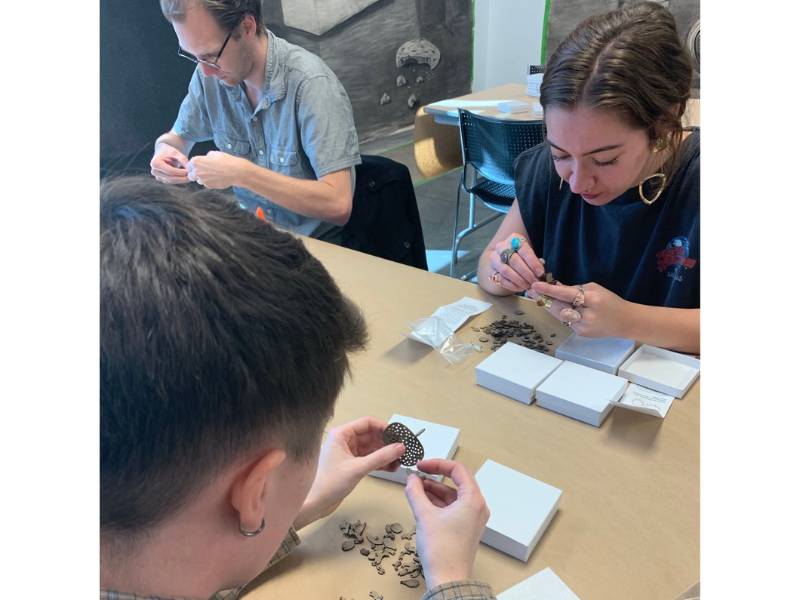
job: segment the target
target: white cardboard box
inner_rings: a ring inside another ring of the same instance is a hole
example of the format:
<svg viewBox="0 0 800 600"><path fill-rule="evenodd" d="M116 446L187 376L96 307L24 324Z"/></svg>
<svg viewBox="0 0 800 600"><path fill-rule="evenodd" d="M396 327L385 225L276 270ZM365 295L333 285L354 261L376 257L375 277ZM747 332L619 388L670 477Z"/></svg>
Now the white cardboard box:
<svg viewBox="0 0 800 600"><path fill-rule="evenodd" d="M643 345L622 364L619 371L619 375L628 379L632 382L653 390L678 398L682 398L700 374L700 361L693 357L649 345Z"/></svg>
<svg viewBox="0 0 800 600"><path fill-rule="evenodd" d="M546 568L497 595L497 600L581 600L550 568Z"/></svg>
<svg viewBox="0 0 800 600"><path fill-rule="evenodd" d="M580 336L574 333L555 352L556 358L569 361L616 375L620 366L633 352L635 348L635 341L623 338L592 338Z"/></svg>
<svg viewBox="0 0 800 600"><path fill-rule="evenodd" d="M537 387L556 369L560 366L563 361L524 347L512 342L508 342L476 366L476 383L482 386L526 404L531 404Z"/></svg>
<svg viewBox="0 0 800 600"><path fill-rule="evenodd" d="M482 542L522 561L527 561L534 548L555 515L562 492L561 490L491 460L487 460L475 475L491 514L481 539Z"/></svg>
<svg viewBox="0 0 800 600"><path fill-rule="evenodd" d="M460 429L452 427L401 415L395 414L389 419L388 423L399 422L407 426L414 434L424 428L425 430L418 438L422 444L425 451L424 459L439 458L452 459L457 450L460 433ZM372 471L370 474L376 477L405 484L409 473L414 472L420 472L414 467L407 467L401 466L396 472L379 471ZM444 478L440 475L431 475L425 474L425 477L440 481Z"/></svg>
<svg viewBox="0 0 800 600"><path fill-rule="evenodd" d="M536 390L536 403L542 407L598 427L601 425L613 407L623 394L628 382L621 377L607 373L565 360Z"/></svg>
<svg viewBox="0 0 800 600"><path fill-rule="evenodd" d="M631 382L617 404L618 407L662 418L663 419L666 415L674 400L674 397L638 385Z"/></svg>

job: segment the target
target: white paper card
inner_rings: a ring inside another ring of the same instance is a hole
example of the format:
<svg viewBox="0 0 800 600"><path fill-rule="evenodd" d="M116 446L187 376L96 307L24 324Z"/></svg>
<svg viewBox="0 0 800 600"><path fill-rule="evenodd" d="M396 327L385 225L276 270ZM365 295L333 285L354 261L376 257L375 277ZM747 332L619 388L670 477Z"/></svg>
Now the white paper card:
<svg viewBox="0 0 800 600"><path fill-rule="evenodd" d="M407 337L437 349L441 348L444 344L466 320L485 311L491 307L491 303L465 297L456 302L439 307L431 316L414 322Z"/></svg>
<svg viewBox="0 0 800 600"><path fill-rule="evenodd" d="M456 428L397 414L393 414L387 423L397 422L401 423L415 433L424 428L425 430L418 438L425 451L424 459L439 458L452 459L457 449L460 430ZM401 466L396 472L378 471L372 471L370 474L376 477L405 484L410 472L420 473L415 467L407 467ZM440 481L444 478L440 475L429 475L425 474L424 477Z"/></svg>
<svg viewBox="0 0 800 600"><path fill-rule="evenodd" d="M531 404L536 388L557 368L561 365L562 361L539 352L532 350L511 342L508 342L476 366L476 383L482 386L526 404Z"/></svg>
<svg viewBox="0 0 800 600"><path fill-rule="evenodd" d="M486 460L475 476L491 514L481 539L486 544L523 561L527 561L531 553L554 516L562 493L559 489L491 460Z"/></svg>
<svg viewBox="0 0 800 600"><path fill-rule="evenodd" d="M635 341L623 338L590 338L574 334L556 349L555 356L560 359L567 360L616 375L620 366L633 352L635 348Z"/></svg>
<svg viewBox="0 0 800 600"><path fill-rule="evenodd" d="M614 404L623 394L628 382L620 377L565 360L537 389L535 393L536 403L542 407L590 424L599 427L612 409Z"/></svg>
<svg viewBox="0 0 800 600"><path fill-rule="evenodd" d="M643 386L681 399L700 374L700 361L693 357L649 345L643 345L620 366L619 375L628 379L632 382Z"/></svg>
<svg viewBox="0 0 800 600"><path fill-rule="evenodd" d="M620 400L617 405L622 408L663 418L665 417L674 400L674 397L631 383Z"/></svg>
<svg viewBox="0 0 800 600"><path fill-rule="evenodd" d="M497 600L581 600L550 568L546 568L541 571L497 595Z"/></svg>

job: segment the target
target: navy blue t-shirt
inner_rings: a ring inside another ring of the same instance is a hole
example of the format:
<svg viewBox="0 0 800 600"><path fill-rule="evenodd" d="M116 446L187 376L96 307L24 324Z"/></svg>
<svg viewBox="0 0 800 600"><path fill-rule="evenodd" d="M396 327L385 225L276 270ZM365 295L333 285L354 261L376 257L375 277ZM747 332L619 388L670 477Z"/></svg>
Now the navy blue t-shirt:
<svg viewBox="0 0 800 600"><path fill-rule="evenodd" d="M546 270L553 273L554 278L568 286L595 282L627 300L640 304L681 308L700 308L700 137L697 131L683 141L675 170L660 198L650 206L644 204L639 197L638 186L630 189L607 205L598 207L586 203L580 195L572 194L566 181L559 191L560 179L555 169L550 150L545 142L520 154L515 163L515 186L522 219L537 256L546 260Z"/></svg>

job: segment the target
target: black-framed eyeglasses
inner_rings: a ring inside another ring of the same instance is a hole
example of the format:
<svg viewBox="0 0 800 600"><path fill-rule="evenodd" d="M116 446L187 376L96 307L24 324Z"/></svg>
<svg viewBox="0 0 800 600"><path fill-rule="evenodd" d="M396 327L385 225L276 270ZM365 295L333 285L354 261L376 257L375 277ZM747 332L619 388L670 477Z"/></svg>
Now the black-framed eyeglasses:
<svg viewBox="0 0 800 600"><path fill-rule="evenodd" d="M235 28L235 26L227 36L220 50L212 61L208 61L203 59L200 59L183 50L179 45L178 55L183 58L195 63L203 64L214 69L220 69L218 64L223 52L229 41Z"/></svg>

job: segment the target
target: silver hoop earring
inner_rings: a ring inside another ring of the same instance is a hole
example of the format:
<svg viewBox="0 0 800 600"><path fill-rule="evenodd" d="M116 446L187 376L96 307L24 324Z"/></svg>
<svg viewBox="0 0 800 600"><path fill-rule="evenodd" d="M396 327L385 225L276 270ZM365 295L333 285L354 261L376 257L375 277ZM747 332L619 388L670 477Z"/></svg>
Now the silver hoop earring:
<svg viewBox="0 0 800 600"><path fill-rule="evenodd" d="M241 523L239 523L239 530L240 534L246 537L254 537L260 534L264 529L266 525L265 519L263 517L261 523L257 530L252 531L248 531L243 528Z"/></svg>

